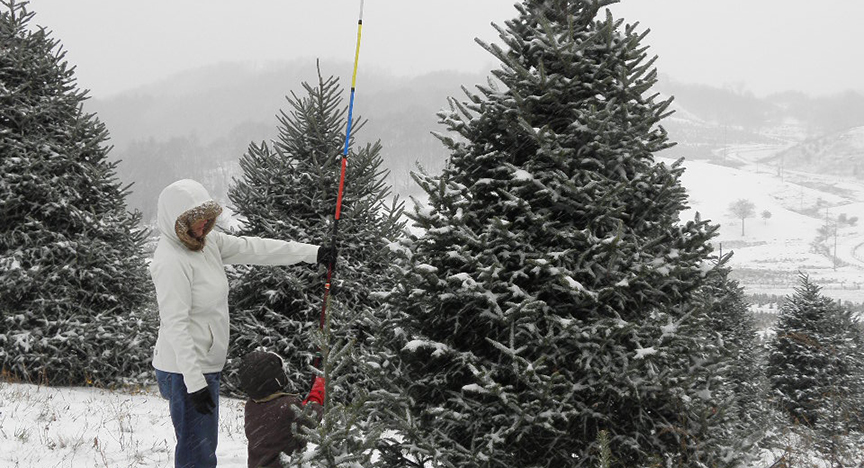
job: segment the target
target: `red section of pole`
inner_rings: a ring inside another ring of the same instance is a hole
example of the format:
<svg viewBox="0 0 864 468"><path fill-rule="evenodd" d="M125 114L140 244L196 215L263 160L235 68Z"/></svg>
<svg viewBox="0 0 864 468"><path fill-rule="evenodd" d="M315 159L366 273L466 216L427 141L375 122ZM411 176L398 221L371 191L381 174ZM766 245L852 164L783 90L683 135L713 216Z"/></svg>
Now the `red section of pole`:
<svg viewBox="0 0 864 468"><path fill-rule="evenodd" d="M338 192L336 209L335 216L335 220L337 223L340 218L341 208L344 189L344 183L347 164L347 157L343 156L341 163L341 169L340 182Z"/></svg>

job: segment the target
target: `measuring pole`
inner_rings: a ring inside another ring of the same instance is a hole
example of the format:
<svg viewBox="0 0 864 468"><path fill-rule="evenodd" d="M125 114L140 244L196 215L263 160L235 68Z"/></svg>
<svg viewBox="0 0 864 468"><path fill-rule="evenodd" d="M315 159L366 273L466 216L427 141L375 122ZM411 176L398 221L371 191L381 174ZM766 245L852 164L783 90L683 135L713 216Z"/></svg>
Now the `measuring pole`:
<svg viewBox="0 0 864 468"><path fill-rule="evenodd" d="M357 29L357 36L350 94L348 114L344 146L342 154L340 176L331 244L331 261L328 265L327 279L325 283L325 288L322 309L319 322L319 329L323 329L325 324L329 295L334 271L335 249L342 204L347 163L351 134L354 102L356 86L356 80L359 58L364 0L360 1L360 10ZM321 357L318 355L312 365L316 368L320 366Z"/></svg>

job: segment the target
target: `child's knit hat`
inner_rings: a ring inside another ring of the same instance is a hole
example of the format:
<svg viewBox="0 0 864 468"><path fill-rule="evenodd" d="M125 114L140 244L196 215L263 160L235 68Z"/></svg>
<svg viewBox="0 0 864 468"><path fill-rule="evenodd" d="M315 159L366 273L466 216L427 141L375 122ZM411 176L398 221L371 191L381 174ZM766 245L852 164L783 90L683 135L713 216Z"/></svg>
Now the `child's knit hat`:
<svg viewBox="0 0 864 468"><path fill-rule="evenodd" d="M254 351L243 357L238 374L240 387L252 400L259 400L284 389L288 382L288 378L284 371L282 359L273 352Z"/></svg>

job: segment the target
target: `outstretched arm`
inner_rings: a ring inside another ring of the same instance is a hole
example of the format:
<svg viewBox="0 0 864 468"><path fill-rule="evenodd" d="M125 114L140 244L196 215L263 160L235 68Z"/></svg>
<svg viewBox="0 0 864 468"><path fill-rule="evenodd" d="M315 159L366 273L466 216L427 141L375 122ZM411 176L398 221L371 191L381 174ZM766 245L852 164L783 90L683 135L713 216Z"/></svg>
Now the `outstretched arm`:
<svg viewBox="0 0 864 468"><path fill-rule="evenodd" d="M319 246L310 244L254 237L234 236L219 232L211 232L208 236L215 240L220 251L223 263L228 264L282 265L290 265L302 262L316 263Z"/></svg>

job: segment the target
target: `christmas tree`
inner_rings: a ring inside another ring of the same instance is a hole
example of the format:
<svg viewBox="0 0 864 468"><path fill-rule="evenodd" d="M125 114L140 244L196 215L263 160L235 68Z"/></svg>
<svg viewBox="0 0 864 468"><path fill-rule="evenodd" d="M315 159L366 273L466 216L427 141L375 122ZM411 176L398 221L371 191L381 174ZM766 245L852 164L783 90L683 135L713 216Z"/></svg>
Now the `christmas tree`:
<svg viewBox="0 0 864 468"><path fill-rule="evenodd" d="M29 28L34 13L27 10L27 2L3 1L0 16L0 193L0 333L0 362L5 370L20 378L54 384L112 383L148 371L150 350L155 330L154 315L147 312L150 285L143 254L144 233L138 227L140 216L126 211L125 198L127 192L116 178L116 163L108 162L107 130L102 122L81 108L87 94L77 88L74 73L58 43L45 28Z"/></svg>
<svg viewBox="0 0 864 468"><path fill-rule="evenodd" d="M709 403L707 415L713 422L706 426L712 431L704 436L714 438L722 444L729 447L738 455L755 454L754 447L763 441L770 424L769 391L767 377L764 371L765 357L757 334L755 322L744 295L744 290L737 281L730 278L731 269L725 266L731 254L725 257L709 277L700 294L704 301L707 312L701 320L701 336L694 345L694 349L713 347L715 352L702 354L716 361L713 366L701 366L701 369L710 369L710 374L704 377L712 394Z"/></svg>
<svg viewBox="0 0 864 468"><path fill-rule="evenodd" d="M861 430L862 374L862 345L860 325L850 311L829 298L822 295L818 286L811 281L807 275L802 274L796 291L782 304L775 334L769 345L768 376L778 405L792 423L817 430L821 439L816 446L823 450L831 450L839 445L840 436Z"/></svg>
<svg viewBox="0 0 864 468"><path fill-rule="evenodd" d="M329 246L333 240L333 220L339 181L341 154L345 140L346 106L342 105L341 89L336 78L323 79L320 75L317 87L304 82L305 96L293 94L288 100L290 111L281 113L278 140L271 145L252 145L241 160L243 175L229 190L229 198L245 222L239 234L297 241ZM349 152L337 241L338 254L332 298L344 311L332 325L334 340L355 341L355 352L365 352L368 337L377 326L373 313L379 308L380 300L371 294L374 289L392 282L388 274L390 250L385 247L400 236L405 222L400 220L403 203L391 198L380 154L381 144L377 142ZM319 326L326 275L318 268L255 267L241 271L232 289L233 341L230 356L237 358L261 345L282 355L293 369L289 376L298 392L304 391L310 375L307 368L316 352L311 336ZM351 139L363 125L360 121L353 128ZM366 378L360 372L353 381L358 383ZM355 372L349 367L344 372Z"/></svg>
<svg viewBox="0 0 864 468"><path fill-rule="evenodd" d="M366 380L359 384L356 380L356 373L376 374L376 370L372 360L367 359L368 353L358 352L355 339L338 339L332 332L330 325L334 322L346 322L342 317L344 308L335 303L330 309L321 332L313 334L313 341L321 351L322 358L320 369L316 372L325 378L328 396L335 390L336 397L325 397L323 417L316 426L300 428L299 436L312 445L306 452L283 455L280 461L283 468L310 468L371 467L379 454L376 449L386 428L373 403L378 391ZM344 372L347 368L354 372Z"/></svg>
<svg viewBox="0 0 864 468"><path fill-rule="evenodd" d="M709 241L716 228L699 219L680 222L687 198L679 180L683 167L655 162L654 154L672 145L660 125L670 103L649 92L657 76L641 42L645 34L600 10L611 1L526 0L517 6L518 16L498 29L503 46L480 43L502 63L488 84L466 92L467 101L451 100L451 110L438 114L450 133L438 135L451 154L441 175L415 174L429 199L409 214L420 232L401 243L396 287L388 293L387 317L380 338L395 360L385 372L405 396L389 408L402 437L389 440L382 459L392 466L596 466L609 448L616 467L646 466L660 457L665 466L727 466L736 461L711 433L724 422L709 416L729 403L711 388L711 370L722 363L723 346L703 343L709 310L701 296L713 266Z"/></svg>

